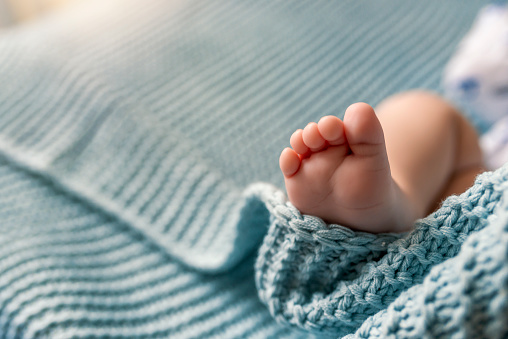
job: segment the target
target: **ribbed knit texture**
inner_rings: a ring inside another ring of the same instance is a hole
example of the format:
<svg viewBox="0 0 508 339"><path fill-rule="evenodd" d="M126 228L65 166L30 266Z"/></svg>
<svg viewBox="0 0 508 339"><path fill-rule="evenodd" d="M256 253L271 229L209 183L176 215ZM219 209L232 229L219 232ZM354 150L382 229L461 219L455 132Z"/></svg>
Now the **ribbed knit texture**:
<svg viewBox="0 0 508 339"><path fill-rule="evenodd" d="M324 320L304 301L289 307L285 295L277 302L270 290L279 288L276 279L268 276L276 253L261 255L257 268L266 281L257 280L264 305L259 299L254 277L254 259L269 226L266 242L283 237L289 228L273 224L281 215L300 222L294 240L299 244L322 233L308 234L302 230L326 226L312 217L302 217L285 203L277 158L293 130L326 114L340 115L350 103L363 100L374 105L390 94L417 86L438 90L442 68L484 1L408 3L404 1L328 2L109 0L91 0L60 14L0 33L0 333L2 338L65 338L76 337L167 338L307 337L306 329L336 334L354 332L368 316L375 313L370 305L358 306L366 312L343 327L339 316ZM348 254L323 258L318 250L307 272L325 279L318 285L304 283L308 298L318 299L334 293L331 277L347 276L353 285L362 276L364 267L373 269L388 256L386 247L396 236L372 236L333 226L336 232L317 241L335 248L355 248ZM414 277L393 275L390 281L398 287L374 305L384 308L412 285L421 283L431 267L457 254L464 239L472 232L464 232L449 252L439 252ZM497 205L500 193L482 197L485 209ZM304 254L290 257L300 263L312 249L296 248ZM429 235L423 231L411 239L424 243ZM440 212L443 218L453 218L455 209ZM466 196L459 203L479 205ZM316 318L316 326L304 321ZM330 272L322 270L324 259ZM299 305L307 307L300 316Z"/></svg>

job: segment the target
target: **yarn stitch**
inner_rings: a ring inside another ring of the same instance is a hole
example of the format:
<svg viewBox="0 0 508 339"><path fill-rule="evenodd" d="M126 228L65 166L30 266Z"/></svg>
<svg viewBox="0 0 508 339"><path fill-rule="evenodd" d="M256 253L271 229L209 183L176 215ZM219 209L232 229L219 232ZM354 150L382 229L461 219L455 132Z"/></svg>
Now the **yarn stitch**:
<svg viewBox="0 0 508 339"><path fill-rule="evenodd" d="M352 231L338 225L327 225L318 218L302 215L288 202L278 204L272 211L273 221L262 245L256 266L256 281L260 297L267 305L274 318L282 322L311 332L342 336L353 333L363 324L356 336L363 337L397 334L414 337L441 335L476 337L477 333L500 338L508 331L508 325L502 319L507 317L508 265L506 248L507 226L508 165L493 173L484 173L478 177L474 186L460 196L451 196L443 204L441 208L428 217L417 222L414 230L406 235L376 235ZM471 235L469 245L457 256L464 242ZM482 242L493 233L500 235L491 240ZM434 271L422 285L423 280L435 265ZM421 304L428 313L424 313L416 306ZM489 228L481 235L474 235L485 228ZM411 288L411 292L400 294ZM455 261L447 260L458 256ZM423 301L420 295L427 295ZM499 209L500 216L494 213Z"/></svg>

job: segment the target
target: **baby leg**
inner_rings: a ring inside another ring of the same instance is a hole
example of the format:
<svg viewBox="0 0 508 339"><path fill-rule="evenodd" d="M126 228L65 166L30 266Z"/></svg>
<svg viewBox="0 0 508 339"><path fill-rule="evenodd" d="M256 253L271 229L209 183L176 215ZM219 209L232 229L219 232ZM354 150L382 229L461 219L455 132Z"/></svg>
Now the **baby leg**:
<svg viewBox="0 0 508 339"><path fill-rule="evenodd" d="M422 217L436 209L441 201L449 195L462 193L473 184L475 178L483 169L482 156L476 131L462 115L452 106L440 97L431 93L420 91L412 91L393 96L381 103L376 109L377 113L385 134L385 141L393 179L418 208L418 217Z"/></svg>

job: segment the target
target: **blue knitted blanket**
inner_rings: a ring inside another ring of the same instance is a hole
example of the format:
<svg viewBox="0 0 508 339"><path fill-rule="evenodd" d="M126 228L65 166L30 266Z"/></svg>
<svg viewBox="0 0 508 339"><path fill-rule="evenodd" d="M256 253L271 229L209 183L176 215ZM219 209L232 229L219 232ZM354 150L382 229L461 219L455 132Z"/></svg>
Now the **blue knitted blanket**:
<svg viewBox="0 0 508 339"><path fill-rule="evenodd" d="M389 94L416 87L439 91L442 68L485 1L409 2L401 1L323 2L114 0L89 0L62 12L25 25L0 31L0 338L292 338L353 336L358 337L507 337L508 234L507 167L482 175L468 192L448 199L436 213L418 222L413 232L401 235L359 233L301 214L285 200L277 159L294 128L327 114L340 115L350 103L363 100L374 105Z"/></svg>

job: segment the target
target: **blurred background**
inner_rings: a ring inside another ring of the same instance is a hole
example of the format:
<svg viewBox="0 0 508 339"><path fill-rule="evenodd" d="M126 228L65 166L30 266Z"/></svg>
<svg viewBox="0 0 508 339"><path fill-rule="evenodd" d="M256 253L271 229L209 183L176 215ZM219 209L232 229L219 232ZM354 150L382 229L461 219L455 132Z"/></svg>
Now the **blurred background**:
<svg viewBox="0 0 508 339"><path fill-rule="evenodd" d="M58 9L71 3L81 1L83 0L0 0L0 28L5 27L20 22L28 21L36 17Z"/></svg>

